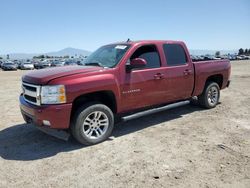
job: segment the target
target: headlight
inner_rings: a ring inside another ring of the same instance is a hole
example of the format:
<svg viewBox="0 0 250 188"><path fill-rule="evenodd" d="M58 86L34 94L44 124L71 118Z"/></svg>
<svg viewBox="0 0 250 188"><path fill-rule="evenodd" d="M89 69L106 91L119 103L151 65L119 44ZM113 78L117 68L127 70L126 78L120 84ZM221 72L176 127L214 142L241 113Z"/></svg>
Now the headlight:
<svg viewBox="0 0 250 188"><path fill-rule="evenodd" d="M55 85L53 86L42 86L41 91L41 104L59 104L66 103L66 102L65 85Z"/></svg>

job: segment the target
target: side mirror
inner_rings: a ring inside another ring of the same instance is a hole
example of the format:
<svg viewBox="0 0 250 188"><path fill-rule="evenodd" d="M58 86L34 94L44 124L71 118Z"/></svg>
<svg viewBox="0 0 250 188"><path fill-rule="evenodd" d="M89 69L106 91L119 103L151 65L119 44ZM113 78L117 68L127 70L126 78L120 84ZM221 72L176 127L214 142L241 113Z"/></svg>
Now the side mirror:
<svg viewBox="0 0 250 188"><path fill-rule="evenodd" d="M132 59L129 65L126 65L127 70L130 71L133 69L142 68L143 68L147 65L147 61L145 59L141 58L134 58L136 59Z"/></svg>

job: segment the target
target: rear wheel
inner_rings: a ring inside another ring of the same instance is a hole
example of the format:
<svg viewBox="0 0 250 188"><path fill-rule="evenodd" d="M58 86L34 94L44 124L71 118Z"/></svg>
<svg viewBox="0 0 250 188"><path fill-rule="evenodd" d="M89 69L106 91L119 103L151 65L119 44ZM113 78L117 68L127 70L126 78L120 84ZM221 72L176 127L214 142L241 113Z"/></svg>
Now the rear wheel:
<svg viewBox="0 0 250 188"><path fill-rule="evenodd" d="M202 94L199 96L198 97L199 104L204 107L209 109L212 108L213 108L218 104L220 96L220 89L218 84L214 82L208 82L206 85L204 90Z"/></svg>
<svg viewBox="0 0 250 188"><path fill-rule="evenodd" d="M79 142L85 145L90 145L99 143L105 140L111 135L114 125L114 117L112 112L109 107L105 105L96 103L90 103L85 105L78 109L76 113L73 121L71 127L72 133L75 139Z"/></svg>

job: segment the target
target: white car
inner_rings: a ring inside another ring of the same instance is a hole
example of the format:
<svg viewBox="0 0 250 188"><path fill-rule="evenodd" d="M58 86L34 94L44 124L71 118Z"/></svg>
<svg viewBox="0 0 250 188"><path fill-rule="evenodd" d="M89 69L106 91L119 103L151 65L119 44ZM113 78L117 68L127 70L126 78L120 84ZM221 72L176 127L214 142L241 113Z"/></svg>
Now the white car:
<svg viewBox="0 0 250 188"><path fill-rule="evenodd" d="M34 65L30 62L25 62L21 64L20 67L21 70L33 70L34 69Z"/></svg>
<svg viewBox="0 0 250 188"><path fill-rule="evenodd" d="M237 56L236 59L239 60L243 60L243 57L241 56Z"/></svg>

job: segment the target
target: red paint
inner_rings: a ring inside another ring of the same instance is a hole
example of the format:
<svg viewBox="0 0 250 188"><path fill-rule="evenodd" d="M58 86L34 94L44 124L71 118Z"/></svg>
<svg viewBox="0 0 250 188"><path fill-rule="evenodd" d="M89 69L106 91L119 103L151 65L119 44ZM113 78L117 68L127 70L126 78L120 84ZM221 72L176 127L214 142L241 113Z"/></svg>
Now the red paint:
<svg viewBox="0 0 250 188"><path fill-rule="evenodd" d="M110 91L114 94L117 106L117 113L122 113L148 106L188 99L193 96L196 96L201 94L205 85L207 78L214 75L220 75L224 78L221 89L225 88L230 77L231 66L228 60L221 60L197 62L193 63L186 46L183 42L173 41L139 41L137 42L127 42L132 45L118 65L114 68L88 67L72 66L47 69L32 72L22 77L23 81L28 83L42 85L52 85L61 84L65 85L67 98L67 104L59 105L49 105L40 107L28 104L20 97L21 108L28 113L36 117L36 119L43 119L52 121L51 128L64 129L69 128L70 122L71 110L73 101L80 96L94 92L103 91ZM126 62L139 46L155 44L160 56L161 64L161 68L134 70L130 72L126 72ZM163 49L163 45L168 43L175 44L180 44L186 52L188 59L188 64L181 66L176 66L172 67L168 66ZM41 113L37 112L42 109ZM57 110L59 106L61 110Z"/></svg>
<svg viewBox="0 0 250 188"><path fill-rule="evenodd" d="M59 129L66 129L68 128L70 123L70 119L72 104L64 104L60 105L60 110L58 109L57 105L53 105L35 106L26 102L23 97L24 96L20 96L19 99L20 103L20 107L23 112L31 118L32 118L34 122L32 122L38 126L42 126L43 125L42 121L45 120L50 121L51 125L52 128Z"/></svg>

